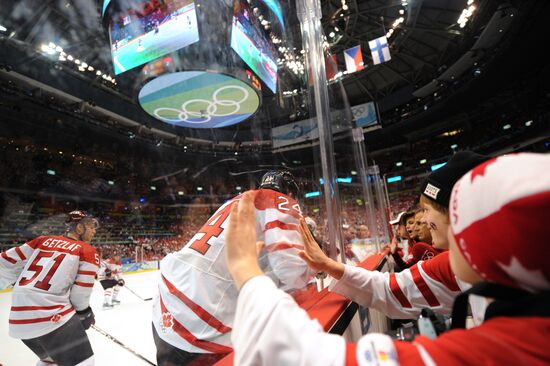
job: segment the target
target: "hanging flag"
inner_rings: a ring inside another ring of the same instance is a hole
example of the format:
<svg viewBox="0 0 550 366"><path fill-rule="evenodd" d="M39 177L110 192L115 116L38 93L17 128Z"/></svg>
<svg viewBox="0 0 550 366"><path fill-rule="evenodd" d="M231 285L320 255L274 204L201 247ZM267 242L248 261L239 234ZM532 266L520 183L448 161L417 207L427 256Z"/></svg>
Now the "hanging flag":
<svg viewBox="0 0 550 366"><path fill-rule="evenodd" d="M338 72L338 67L337 63L336 54L332 54L334 55L327 56L325 59L325 64L327 81L333 80Z"/></svg>
<svg viewBox="0 0 550 366"><path fill-rule="evenodd" d="M371 52L374 65L383 63L389 61L391 58L389 47L386 36L383 36L376 39L369 41L369 45Z"/></svg>
<svg viewBox="0 0 550 366"><path fill-rule="evenodd" d="M325 56L325 70L327 82L333 80L338 72L338 68L336 54L334 54L329 56ZM314 79L313 78L312 70L313 69L309 68L309 86L313 86Z"/></svg>
<svg viewBox="0 0 550 366"><path fill-rule="evenodd" d="M347 72L351 73L365 69L364 68L364 64L362 56L361 46L359 44L358 46L345 50L344 53L345 60Z"/></svg>

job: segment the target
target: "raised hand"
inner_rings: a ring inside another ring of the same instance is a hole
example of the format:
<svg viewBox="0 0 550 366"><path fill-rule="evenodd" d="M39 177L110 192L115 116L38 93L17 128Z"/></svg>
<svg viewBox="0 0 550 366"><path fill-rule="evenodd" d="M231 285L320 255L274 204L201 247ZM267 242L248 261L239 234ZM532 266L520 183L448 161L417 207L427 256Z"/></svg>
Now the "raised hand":
<svg viewBox="0 0 550 366"><path fill-rule="evenodd" d="M231 209L227 231L225 239L225 253L228 269L235 282L237 288L239 289L251 278L263 274L258 264L258 255L264 243L256 241L256 222L254 202L255 196L255 192L249 191L242 195L238 202L234 203Z"/></svg>
<svg viewBox="0 0 550 366"><path fill-rule="evenodd" d="M340 279L344 272L344 264L337 262L326 255L321 249L311 233L303 217L300 221L300 230L303 242L304 242L304 250L298 253L301 259L303 259L308 265L308 266L317 271L323 271L335 278Z"/></svg>

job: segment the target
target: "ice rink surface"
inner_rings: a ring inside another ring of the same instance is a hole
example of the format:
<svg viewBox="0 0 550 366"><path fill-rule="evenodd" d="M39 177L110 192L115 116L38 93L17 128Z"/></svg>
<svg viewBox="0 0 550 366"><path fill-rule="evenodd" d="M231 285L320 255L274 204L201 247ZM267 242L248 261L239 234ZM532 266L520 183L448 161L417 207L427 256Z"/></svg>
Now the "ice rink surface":
<svg viewBox="0 0 550 366"><path fill-rule="evenodd" d="M119 297L121 304L109 310L102 310L103 296L103 290L98 281L96 281L91 298L91 305L95 314L96 325L120 341L152 362L156 365L155 347L152 335L152 325L151 321L152 301L143 301L125 288L122 288ZM11 304L11 292L2 292L0 296L0 366L34 366L39 359L19 340L8 336L8 321ZM90 328L87 332L95 354L95 365L100 366L125 365L140 366L149 364L98 332ZM154 297L156 293L158 271L153 271L125 275L126 286L144 298Z"/></svg>

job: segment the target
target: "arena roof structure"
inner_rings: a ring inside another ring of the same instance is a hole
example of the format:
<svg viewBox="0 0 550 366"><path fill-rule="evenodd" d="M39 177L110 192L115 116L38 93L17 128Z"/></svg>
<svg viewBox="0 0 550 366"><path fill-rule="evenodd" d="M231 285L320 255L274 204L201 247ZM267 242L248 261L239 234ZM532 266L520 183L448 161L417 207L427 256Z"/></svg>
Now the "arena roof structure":
<svg viewBox="0 0 550 366"><path fill-rule="evenodd" d="M342 75L328 87L341 98L347 99L352 106L371 101L377 102L383 128L365 135L371 150L377 150L441 132L455 126L470 122L461 110L478 109L483 102L493 106L506 103L515 96L511 90L547 68L547 60L539 55L543 47L535 47L544 43L547 2L534 1L398 0L388 1L322 0L323 26L330 54L335 55L339 70L345 70L343 50L361 45L365 69L352 74ZM114 76L112 60L107 37L101 25L99 3L87 0L51 0L40 2L32 0L4 0L0 12L0 72L4 78L38 94L58 99L76 111L97 117L97 123L132 136L142 136L168 144L203 144L222 151L235 144L253 144L256 151L271 151L270 128L309 117L299 95L286 98L293 100L283 109L279 100L285 100L284 89L280 87L276 95L265 99L264 107L268 112L258 115L256 123L205 131L172 127L154 120L145 114L136 103L134 87L129 81ZM383 35L387 35L392 61L373 66L368 41ZM291 1L281 2L286 13L296 12ZM505 89L510 90L502 95L498 93ZM282 64L282 72L288 72Z"/></svg>

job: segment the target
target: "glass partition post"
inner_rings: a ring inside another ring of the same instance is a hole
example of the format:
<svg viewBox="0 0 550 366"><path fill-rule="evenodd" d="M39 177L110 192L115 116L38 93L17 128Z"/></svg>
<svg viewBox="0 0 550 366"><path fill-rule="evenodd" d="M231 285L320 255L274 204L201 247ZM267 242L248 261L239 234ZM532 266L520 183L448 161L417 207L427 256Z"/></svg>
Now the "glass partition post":
<svg viewBox="0 0 550 366"><path fill-rule="evenodd" d="M368 177L369 173L368 169L368 165L366 157L366 150L364 146L364 135L361 127L353 128L353 148L354 156L359 172L358 172L361 182L361 186L363 193L363 201L364 199L367 218L367 226L376 243L376 250L380 252L380 243L379 236L375 234L378 232L376 222L376 214L372 189Z"/></svg>
<svg viewBox="0 0 550 366"><path fill-rule="evenodd" d="M377 232L378 235L382 234L382 242L389 242L390 238L388 224L389 226L388 211L388 207L386 203L386 198L384 190L383 184L378 167L377 168L374 173L374 183L376 198L380 215L381 232Z"/></svg>
<svg viewBox="0 0 550 366"><path fill-rule="evenodd" d="M306 52L310 74L310 84L312 88L315 111L319 133L320 155L324 183L323 187L326 207L329 246L328 255L332 258L338 258L340 262L345 262L340 216L341 206L337 181L337 174L334 157L334 150L331 127L329 99L325 69L325 60L322 42L321 11L321 5L319 0L298 0L297 5L302 34L303 48ZM340 249L339 255L336 248Z"/></svg>

